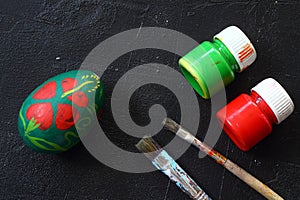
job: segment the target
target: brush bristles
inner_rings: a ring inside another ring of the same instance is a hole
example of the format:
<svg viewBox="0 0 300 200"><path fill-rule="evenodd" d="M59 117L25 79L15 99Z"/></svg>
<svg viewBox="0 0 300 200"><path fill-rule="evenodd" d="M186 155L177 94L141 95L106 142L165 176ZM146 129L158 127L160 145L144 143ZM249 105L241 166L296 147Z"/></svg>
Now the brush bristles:
<svg viewBox="0 0 300 200"><path fill-rule="evenodd" d="M139 150L139 151L143 153L150 159L152 159L156 157L161 151L161 147L150 137L145 137L137 143L136 146Z"/></svg>
<svg viewBox="0 0 300 200"><path fill-rule="evenodd" d="M165 118L163 122L164 127L169 130L173 132L174 133L178 133L176 132L180 129L180 125L176 123L176 122L169 118Z"/></svg>

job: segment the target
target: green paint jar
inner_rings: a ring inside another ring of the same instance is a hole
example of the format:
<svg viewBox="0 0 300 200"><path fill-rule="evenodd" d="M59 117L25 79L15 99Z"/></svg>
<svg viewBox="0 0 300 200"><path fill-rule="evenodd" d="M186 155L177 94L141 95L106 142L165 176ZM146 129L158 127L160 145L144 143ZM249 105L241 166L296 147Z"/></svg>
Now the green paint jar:
<svg viewBox="0 0 300 200"><path fill-rule="evenodd" d="M187 54L179 60L180 69L187 80L196 91L199 94L204 98L208 99L217 93L225 86L232 82L235 76L234 73L243 71L255 61L256 57L256 52L251 42L245 34L236 26L230 26L215 36L212 42L205 41Z"/></svg>

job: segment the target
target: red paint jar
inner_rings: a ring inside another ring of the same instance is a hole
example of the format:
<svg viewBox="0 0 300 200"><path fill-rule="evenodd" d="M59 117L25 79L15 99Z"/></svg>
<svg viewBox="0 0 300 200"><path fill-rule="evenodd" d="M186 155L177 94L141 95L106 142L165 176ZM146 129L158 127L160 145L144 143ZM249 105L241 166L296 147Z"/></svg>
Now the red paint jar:
<svg viewBox="0 0 300 200"><path fill-rule="evenodd" d="M244 151L247 151L271 133L273 124L279 124L289 116L294 111L294 105L292 100L285 90L278 82L271 78L268 78L261 82L252 89L250 95L246 94L242 94L235 99L217 113L217 118L223 126L224 131L239 148Z"/></svg>

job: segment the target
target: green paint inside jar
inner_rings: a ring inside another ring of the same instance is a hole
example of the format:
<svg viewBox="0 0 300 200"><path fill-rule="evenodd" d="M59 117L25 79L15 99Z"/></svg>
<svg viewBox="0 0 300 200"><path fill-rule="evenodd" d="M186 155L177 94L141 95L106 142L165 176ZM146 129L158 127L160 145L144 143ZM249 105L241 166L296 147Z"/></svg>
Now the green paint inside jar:
<svg viewBox="0 0 300 200"><path fill-rule="evenodd" d="M235 72L240 72L247 68L251 64L253 63L256 57L256 52L250 41L242 31L236 27L232 26L224 30L216 36L212 42L206 41L203 42L179 60L179 66L183 74L192 87L204 98L208 99L217 93L234 80L235 76Z"/></svg>

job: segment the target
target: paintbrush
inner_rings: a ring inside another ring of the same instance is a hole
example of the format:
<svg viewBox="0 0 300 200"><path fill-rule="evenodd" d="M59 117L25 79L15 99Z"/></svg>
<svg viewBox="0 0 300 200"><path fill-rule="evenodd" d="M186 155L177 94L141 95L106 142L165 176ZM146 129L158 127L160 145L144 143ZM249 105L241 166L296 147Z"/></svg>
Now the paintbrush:
<svg viewBox="0 0 300 200"><path fill-rule="evenodd" d="M155 142L152 138L148 137L144 137L136 146L152 163L155 167L161 171L166 175L184 192L189 195L191 199L200 200L212 200L195 182L176 162L172 157Z"/></svg>
<svg viewBox="0 0 300 200"><path fill-rule="evenodd" d="M195 137L190 133L170 118L166 118L163 122L164 127L174 133L181 138L186 141L192 144L202 151L203 152L212 158L218 163L247 184L258 192L266 198L270 200L283 200L283 198L276 193L271 189L256 178L224 156L216 151L211 147L203 142L202 142Z"/></svg>

